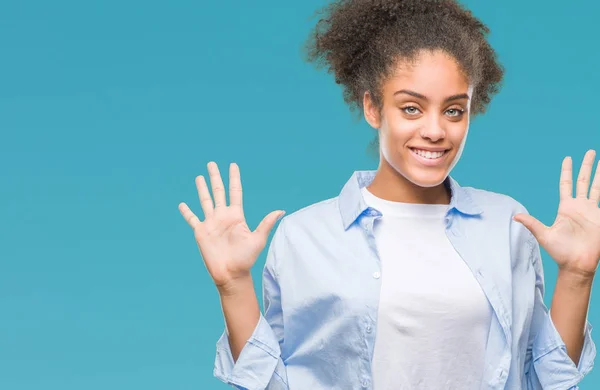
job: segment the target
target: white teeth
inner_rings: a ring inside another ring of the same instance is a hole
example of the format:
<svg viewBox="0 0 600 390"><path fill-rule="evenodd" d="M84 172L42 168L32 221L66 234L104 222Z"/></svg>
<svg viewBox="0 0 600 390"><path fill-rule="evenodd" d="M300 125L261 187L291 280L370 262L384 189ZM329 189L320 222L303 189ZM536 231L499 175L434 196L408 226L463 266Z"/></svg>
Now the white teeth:
<svg viewBox="0 0 600 390"><path fill-rule="evenodd" d="M431 159L435 159L441 157L443 154L444 156L445 151L435 152L425 151L423 150L413 149L414 152L419 155L426 158Z"/></svg>

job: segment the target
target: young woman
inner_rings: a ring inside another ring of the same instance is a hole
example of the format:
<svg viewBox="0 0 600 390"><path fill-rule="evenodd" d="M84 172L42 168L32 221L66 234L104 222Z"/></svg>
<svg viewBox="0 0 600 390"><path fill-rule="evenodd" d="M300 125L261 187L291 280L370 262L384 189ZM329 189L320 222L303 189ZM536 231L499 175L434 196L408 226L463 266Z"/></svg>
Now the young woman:
<svg viewBox="0 0 600 390"><path fill-rule="evenodd" d="M306 207L283 218L274 233L263 272L264 314L260 311L250 271L283 211L273 211L251 232L244 219L239 167L230 164L229 207L219 169L213 161L207 165L215 203L202 175L195 179L205 220L201 222L183 202L178 208L192 227L204 262L220 293L227 328L217 345L215 377L240 389L394 389L572 389L593 366L595 348L586 319L594 274L600 257L600 168L592 179L595 152L586 153L577 182L575 195L572 191L572 159L564 158L560 181L560 203L555 223L549 228L528 214L524 207L509 196L459 185L449 174L458 161L466 141L471 115L482 114L502 81L503 71L486 39L488 28L454 0L350 0L331 3L309 41L309 59L327 66L344 89L345 101L362 111L367 122L377 130L380 161L377 171L355 171L337 196ZM560 266L550 313L543 302L544 286L540 244Z"/></svg>

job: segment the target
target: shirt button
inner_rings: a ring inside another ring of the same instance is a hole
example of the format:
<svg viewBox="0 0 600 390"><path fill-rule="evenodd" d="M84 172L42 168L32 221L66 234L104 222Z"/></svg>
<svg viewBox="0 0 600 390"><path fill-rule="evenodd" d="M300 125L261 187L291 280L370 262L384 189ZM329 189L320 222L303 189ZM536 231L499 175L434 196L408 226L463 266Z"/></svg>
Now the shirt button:
<svg viewBox="0 0 600 390"><path fill-rule="evenodd" d="M361 385L362 383L362 387L364 388L367 388L368 386L368 381L365 379L363 379Z"/></svg>
<svg viewBox="0 0 600 390"><path fill-rule="evenodd" d="M378 279L379 279L381 275L380 272L376 271L372 274L373 278Z"/></svg>
<svg viewBox="0 0 600 390"><path fill-rule="evenodd" d="M366 329L367 333L371 333L372 329L371 325L367 325Z"/></svg>

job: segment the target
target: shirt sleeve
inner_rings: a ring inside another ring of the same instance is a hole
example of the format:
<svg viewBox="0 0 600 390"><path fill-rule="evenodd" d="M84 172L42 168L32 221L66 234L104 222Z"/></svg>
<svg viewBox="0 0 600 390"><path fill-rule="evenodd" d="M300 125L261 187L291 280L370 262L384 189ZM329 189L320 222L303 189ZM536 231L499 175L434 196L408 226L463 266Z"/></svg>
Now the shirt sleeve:
<svg viewBox="0 0 600 390"><path fill-rule="evenodd" d="M596 353L595 345L591 337L592 325L586 321L583 349L577 367L567 353L566 347L552 320L549 312L543 300L544 292L544 278L542 260L538 242L533 238L530 242L531 252L530 259L535 271L535 296L531 329L525 367L526 377L529 390L548 389L578 389L578 384L593 367Z"/></svg>
<svg viewBox="0 0 600 390"><path fill-rule="evenodd" d="M263 271L263 292L264 314L260 315L259 321L251 336L243 348L238 358L235 362L233 360L226 328L217 342L214 370L214 376L225 383L242 390L288 390L286 368L281 356L281 351L280 347L283 341L283 322L279 284L276 271L276 265L277 257L281 255L284 244L284 235L283 229L284 217L276 229L267 254L267 259Z"/></svg>

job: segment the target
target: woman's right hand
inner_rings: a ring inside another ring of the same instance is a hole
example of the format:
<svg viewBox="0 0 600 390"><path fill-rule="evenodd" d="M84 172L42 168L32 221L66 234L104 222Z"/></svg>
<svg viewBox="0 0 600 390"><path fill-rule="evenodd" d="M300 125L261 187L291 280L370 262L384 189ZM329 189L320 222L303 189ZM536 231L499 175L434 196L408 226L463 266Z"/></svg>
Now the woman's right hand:
<svg viewBox="0 0 600 390"><path fill-rule="evenodd" d="M260 223L254 232L250 230L245 220L242 202L242 189L239 168L234 162L230 164L229 196L231 205L226 206L226 198L224 186L217 164L210 161L207 165L214 199L214 205L203 175L196 177L196 184L205 220L201 222L185 203L179 203L179 210L192 229L203 260L213 280L220 291L227 291L235 288L235 282L250 276L250 270L265 246L270 232L277 221L285 212L280 210L269 213Z"/></svg>

